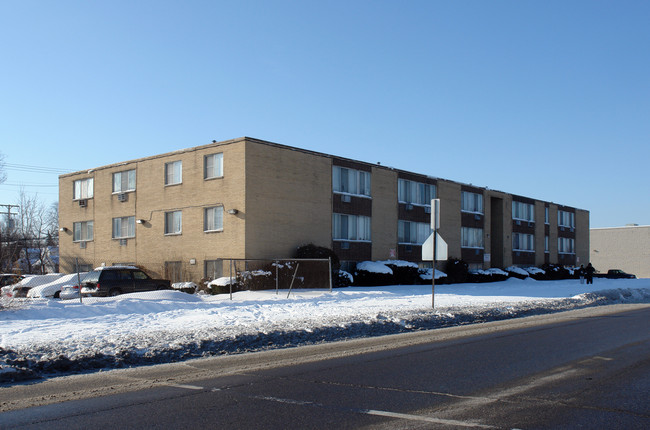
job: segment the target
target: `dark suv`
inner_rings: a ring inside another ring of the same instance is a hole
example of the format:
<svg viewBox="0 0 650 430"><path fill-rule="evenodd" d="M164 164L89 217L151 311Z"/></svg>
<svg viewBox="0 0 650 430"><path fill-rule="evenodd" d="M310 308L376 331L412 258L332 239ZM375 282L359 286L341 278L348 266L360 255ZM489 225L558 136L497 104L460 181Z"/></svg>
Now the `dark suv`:
<svg viewBox="0 0 650 430"><path fill-rule="evenodd" d="M88 273L81 284L81 292L82 296L115 296L120 294L138 292L158 290L171 289L171 284L169 280L155 279L151 278L142 270L136 267L128 266L111 266L107 267L100 267Z"/></svg>

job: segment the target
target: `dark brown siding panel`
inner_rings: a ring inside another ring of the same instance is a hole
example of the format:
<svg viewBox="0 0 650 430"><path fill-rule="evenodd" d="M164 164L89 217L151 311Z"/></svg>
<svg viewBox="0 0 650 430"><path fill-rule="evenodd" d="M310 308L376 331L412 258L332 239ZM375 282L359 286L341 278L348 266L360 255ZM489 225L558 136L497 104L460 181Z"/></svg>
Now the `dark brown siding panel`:
<svg viewBox="0 0 650 430"><path fill-rule="evenodd" d="M422 246L418 245L409 245L400 244L398 247L398 259L413 262L418 262L422 261Z"/></svg>
<svg viewBox="0 0 650 430"><path fill-rule="evenodd" d="M372 201L371 199L353 196L347 196L350 198L350 202L344 202L343 199L344 195L335 193L333 196L333 209L334 213L339 213L351 215L361 215L370 217L372 214Z"/></svg>
<svg viewBox="0 0 650 430"><path fill-rule="evenodd" d="M512 229L513 233L518 233L535 234L535 223L533 222L521 221L519 224L517 221L513 220L513 227Z"/></svg>
<svg viewBox="0 0 650 430"><path fill-rule="evenodd" d="M535 265L535 253L533 252L513 251L513 264L517 264L521 265L525 264L533 266Z"/></svg>
<svg viewBox="0 0 650 430"><path fill-rule="evenodd" d="M573 254L558 254L558 263L561 265L575 265L576 263L576 256Z"/></svg>
<svg viewBox="0 0 650 430"><path fill-rule="evenodd" d="M431 214L426 212L424 206L410 205L410 209L407 209L408 204L400 203L398 207L398 217L400 220L417 222L421 222L430 223L431 219Z"/></svg>
<svg viewBox="0 0 650 430"><path fill-rule="evenodd" d="M333 251L336 253L340 260L351 261L367 261L371 259L372 244L364 242L345 242L349 245L349 249L343 249L341 241L333 241Z"/></svg>
<svg viewBox="0 0 650 430"><path fill-rule="evenodd" d="M372 168L370 164L359 163L349 160L341 159L337 158L333 158L332 163L333 165L356 170L371 172Z"/></svg>
<svg viewBox="0 0 650 430"><path fill-rule="evenodd" d="M484 228L484 216L479 214L469 213L465 212L461 212L461 225L464 227L480 228Z"/></svg>
<svg viewBox="0 0 650 430"><path fill-rule="evenodd" d="M483 263L484 259L484 250L480 249L466 248L461 248L461 257L465 262L470 263Z"/></svg>

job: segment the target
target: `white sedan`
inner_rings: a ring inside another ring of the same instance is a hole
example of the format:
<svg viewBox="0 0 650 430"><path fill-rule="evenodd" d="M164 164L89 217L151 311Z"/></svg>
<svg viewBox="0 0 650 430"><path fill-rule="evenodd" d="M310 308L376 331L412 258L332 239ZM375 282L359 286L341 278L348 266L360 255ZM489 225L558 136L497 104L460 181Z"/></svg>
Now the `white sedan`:
<svg viewBox="0 0 650 430"><path fill-rule="evenodd" d="M48 283L43 285L36 286L30 289L27 294L27 298L60 298L60 294L64 286L71 286L78 285L80 278L82 281L87 272L83 272L79 274L75 273L67 275L64 275L54 281Z"/></svg>

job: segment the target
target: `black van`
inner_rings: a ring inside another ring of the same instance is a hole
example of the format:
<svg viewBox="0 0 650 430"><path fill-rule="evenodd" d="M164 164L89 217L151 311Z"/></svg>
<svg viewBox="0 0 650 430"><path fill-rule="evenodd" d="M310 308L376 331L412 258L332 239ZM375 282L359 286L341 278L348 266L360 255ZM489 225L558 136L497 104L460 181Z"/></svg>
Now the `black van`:
<svg viewBox="0 0 650 430"><path fill-rule="evenodd" d="M138 292L160 290L171 289L171 283L169 280L153 279L142 270L136 267L130 266L110 266L98 268L88 273L81 284L81 292L82 296L115 296L120 294Z"/></svg>

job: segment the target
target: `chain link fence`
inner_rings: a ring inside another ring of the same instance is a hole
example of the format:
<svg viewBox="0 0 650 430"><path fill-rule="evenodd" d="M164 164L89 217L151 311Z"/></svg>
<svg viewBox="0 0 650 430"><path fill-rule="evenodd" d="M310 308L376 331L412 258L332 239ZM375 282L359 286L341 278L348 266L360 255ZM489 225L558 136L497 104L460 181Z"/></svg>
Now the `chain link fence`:
<svg viewBox="0 0 650 430"><path fill-rule="evenodd" d="M169 297L167 291L174 290L190 294L219 295L227 294L231 300L233 294L242 291L274 290L279 294L280 290L307 289L332 289L332 265L329 259L304 258L284 259L227 259L203 260L142 262L91 260L76 258L60 258L60 273L40 275L28 275L8 280L2 290L0 301L0 309L9 309L32 300L46 299L75 300L90 302L87 298L104 297L130 293L147 292L152 299Z"/></svg>

